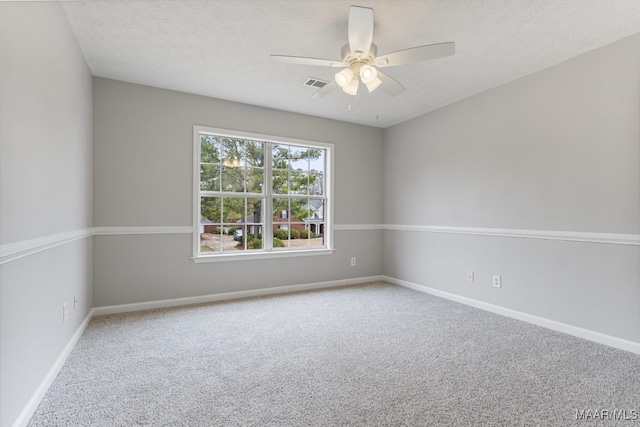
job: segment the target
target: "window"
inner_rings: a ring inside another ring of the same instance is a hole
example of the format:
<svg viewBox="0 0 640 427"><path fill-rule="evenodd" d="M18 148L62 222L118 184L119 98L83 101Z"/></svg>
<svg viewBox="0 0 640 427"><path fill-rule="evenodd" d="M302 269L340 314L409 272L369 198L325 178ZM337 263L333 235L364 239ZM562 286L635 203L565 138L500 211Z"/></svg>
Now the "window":
<svg viewBox="0 0 640 427"><path fill-rule="evenodd" d="M225 259L241 259L330 253L332 248L331 219L331 180L332 144L305 141L194 126L194 260L198 262Z"/></svg>

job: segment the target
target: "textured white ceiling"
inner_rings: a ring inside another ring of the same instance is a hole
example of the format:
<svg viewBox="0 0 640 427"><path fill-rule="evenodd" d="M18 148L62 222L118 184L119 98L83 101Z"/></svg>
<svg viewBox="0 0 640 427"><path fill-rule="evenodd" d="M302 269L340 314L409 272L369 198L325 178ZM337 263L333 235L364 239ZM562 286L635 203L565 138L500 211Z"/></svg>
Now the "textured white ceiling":
<svg viewBox="0 0 640 427"><path fill-rule="evenodd" d="M61 2L93 74L102 77L384 128L544 68L625 37L640 32L640 0L356 0L352 3L344 0L136 0ZM457 44L455 56L422 63L384 69L404 85L408 91L393 98L381 90L352 97L338 90L320 99L311 99L314 89L302 85L309 76L330 81L337 69L269 62L268 55L275 54L340 59L340 49L347 41L347 18L351 4L374 8L374 40L380 54L424 44L453 41Z"/></svg>

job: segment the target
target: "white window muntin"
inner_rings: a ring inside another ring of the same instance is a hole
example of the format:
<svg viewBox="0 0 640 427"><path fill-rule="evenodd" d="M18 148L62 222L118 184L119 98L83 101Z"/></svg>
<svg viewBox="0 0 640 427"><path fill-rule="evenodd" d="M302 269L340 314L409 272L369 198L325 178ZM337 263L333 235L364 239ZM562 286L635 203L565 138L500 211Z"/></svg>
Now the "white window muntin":
<svg viewBox="0 0 640 427"><path fill-rule="evenodd" d="M193 185L193 258L195 262L240 259L251 259L264 258L277 253L277 257L288 256L324 254L329 254L333 252L333 206L332 202L333 182L333 144L260 134L199 126L194 126ZM200 197L245 197L264 198L263 209L264 214L263 249L259 251L243 252L238 253L220 252L212 254L201 254L200 249ZM200 184L201 135L208 135L260 142L265 142L264 157L265 173L262 193L251 193L243 192L233 193L221 191L201 191ZM272 199L275 197L319 199L324 199L325 217L324 247L320 248L316 247L288 248L272 248L273 236L272 230L274 225ZM322 195L296 195L272 194L272 169L273 165L272 148L274 144L310 148L324 149L324 186Z"/></svg>

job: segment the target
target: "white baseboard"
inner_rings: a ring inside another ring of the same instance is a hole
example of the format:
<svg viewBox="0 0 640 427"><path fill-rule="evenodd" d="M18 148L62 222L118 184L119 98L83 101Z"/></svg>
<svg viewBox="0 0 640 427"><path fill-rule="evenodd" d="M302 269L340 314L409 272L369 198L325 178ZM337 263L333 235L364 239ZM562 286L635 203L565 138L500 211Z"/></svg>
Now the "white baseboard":
<svg viewBox="0 0 640 427"><path fill-rule="evenodd" d="M283 286L231 292L192 297L179 298L137 303L117 305L98 307L94 308L94 316L137 311L161 308L187 305L228 300L293 292L334 287L344 286L369 282L384 280L384 276L371 276L352 279L347 279L296 285Z"/></svg>
<svg viewBox="0 0 640 427"><path fill-rule="evenodd" d="M636 354L640 354L640 343L608 335L598 332L563 323L495 305L446 292L422 285L386 276L382 276L384 280L394 284L457 302L470 306L546 328L619 349L631 352Z"/></svg>
<svg viewBox="0 0 640 427"><path fill-rule="evenodd" d="M38 387L13 424L13 427L25 427L28 423L42 400L45 394L53 382L83 333L94 314L93 308L87 315L60 354L43 379Z"/></svg>

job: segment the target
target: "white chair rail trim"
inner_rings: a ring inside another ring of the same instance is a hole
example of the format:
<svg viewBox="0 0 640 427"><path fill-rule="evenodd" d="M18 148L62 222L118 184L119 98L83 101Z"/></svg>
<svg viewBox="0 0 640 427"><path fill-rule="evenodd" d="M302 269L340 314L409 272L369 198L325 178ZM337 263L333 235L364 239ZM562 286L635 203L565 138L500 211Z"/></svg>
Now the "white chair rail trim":
<svg viewBox="0 0 640 427"><path fill-rule="evenodd" d="M382 230L472 235L508 238L535 239L621 245L640 246L640 234L603 233L563 231L513 229L485 228L442 226L392 224L334 224L334 231L359 231ZM163 234L191 234L193 230L192 226L123 226L119 227L96 227L77 230L6 244L0 246L0 265L46 250L92 236L111 236L134 235Z"/></svg>
<svg viewBox="0 0 640 427"><path fill-rule="evenodd" d="M82 239L89 237L93 235L93 229L88 228L50 235L32 239L25 240L0 246L0 265L40 252Z"/></svg>
<svg viewBox="0 0 640 427"><path fill-rule="evenodd" d="M384 224L384 230L422 232L473 235L513 238L553 240L609 244L640 246L640 234L603 233L585 232L517 229L483 228L443 226L412 225Z"/></svg>

